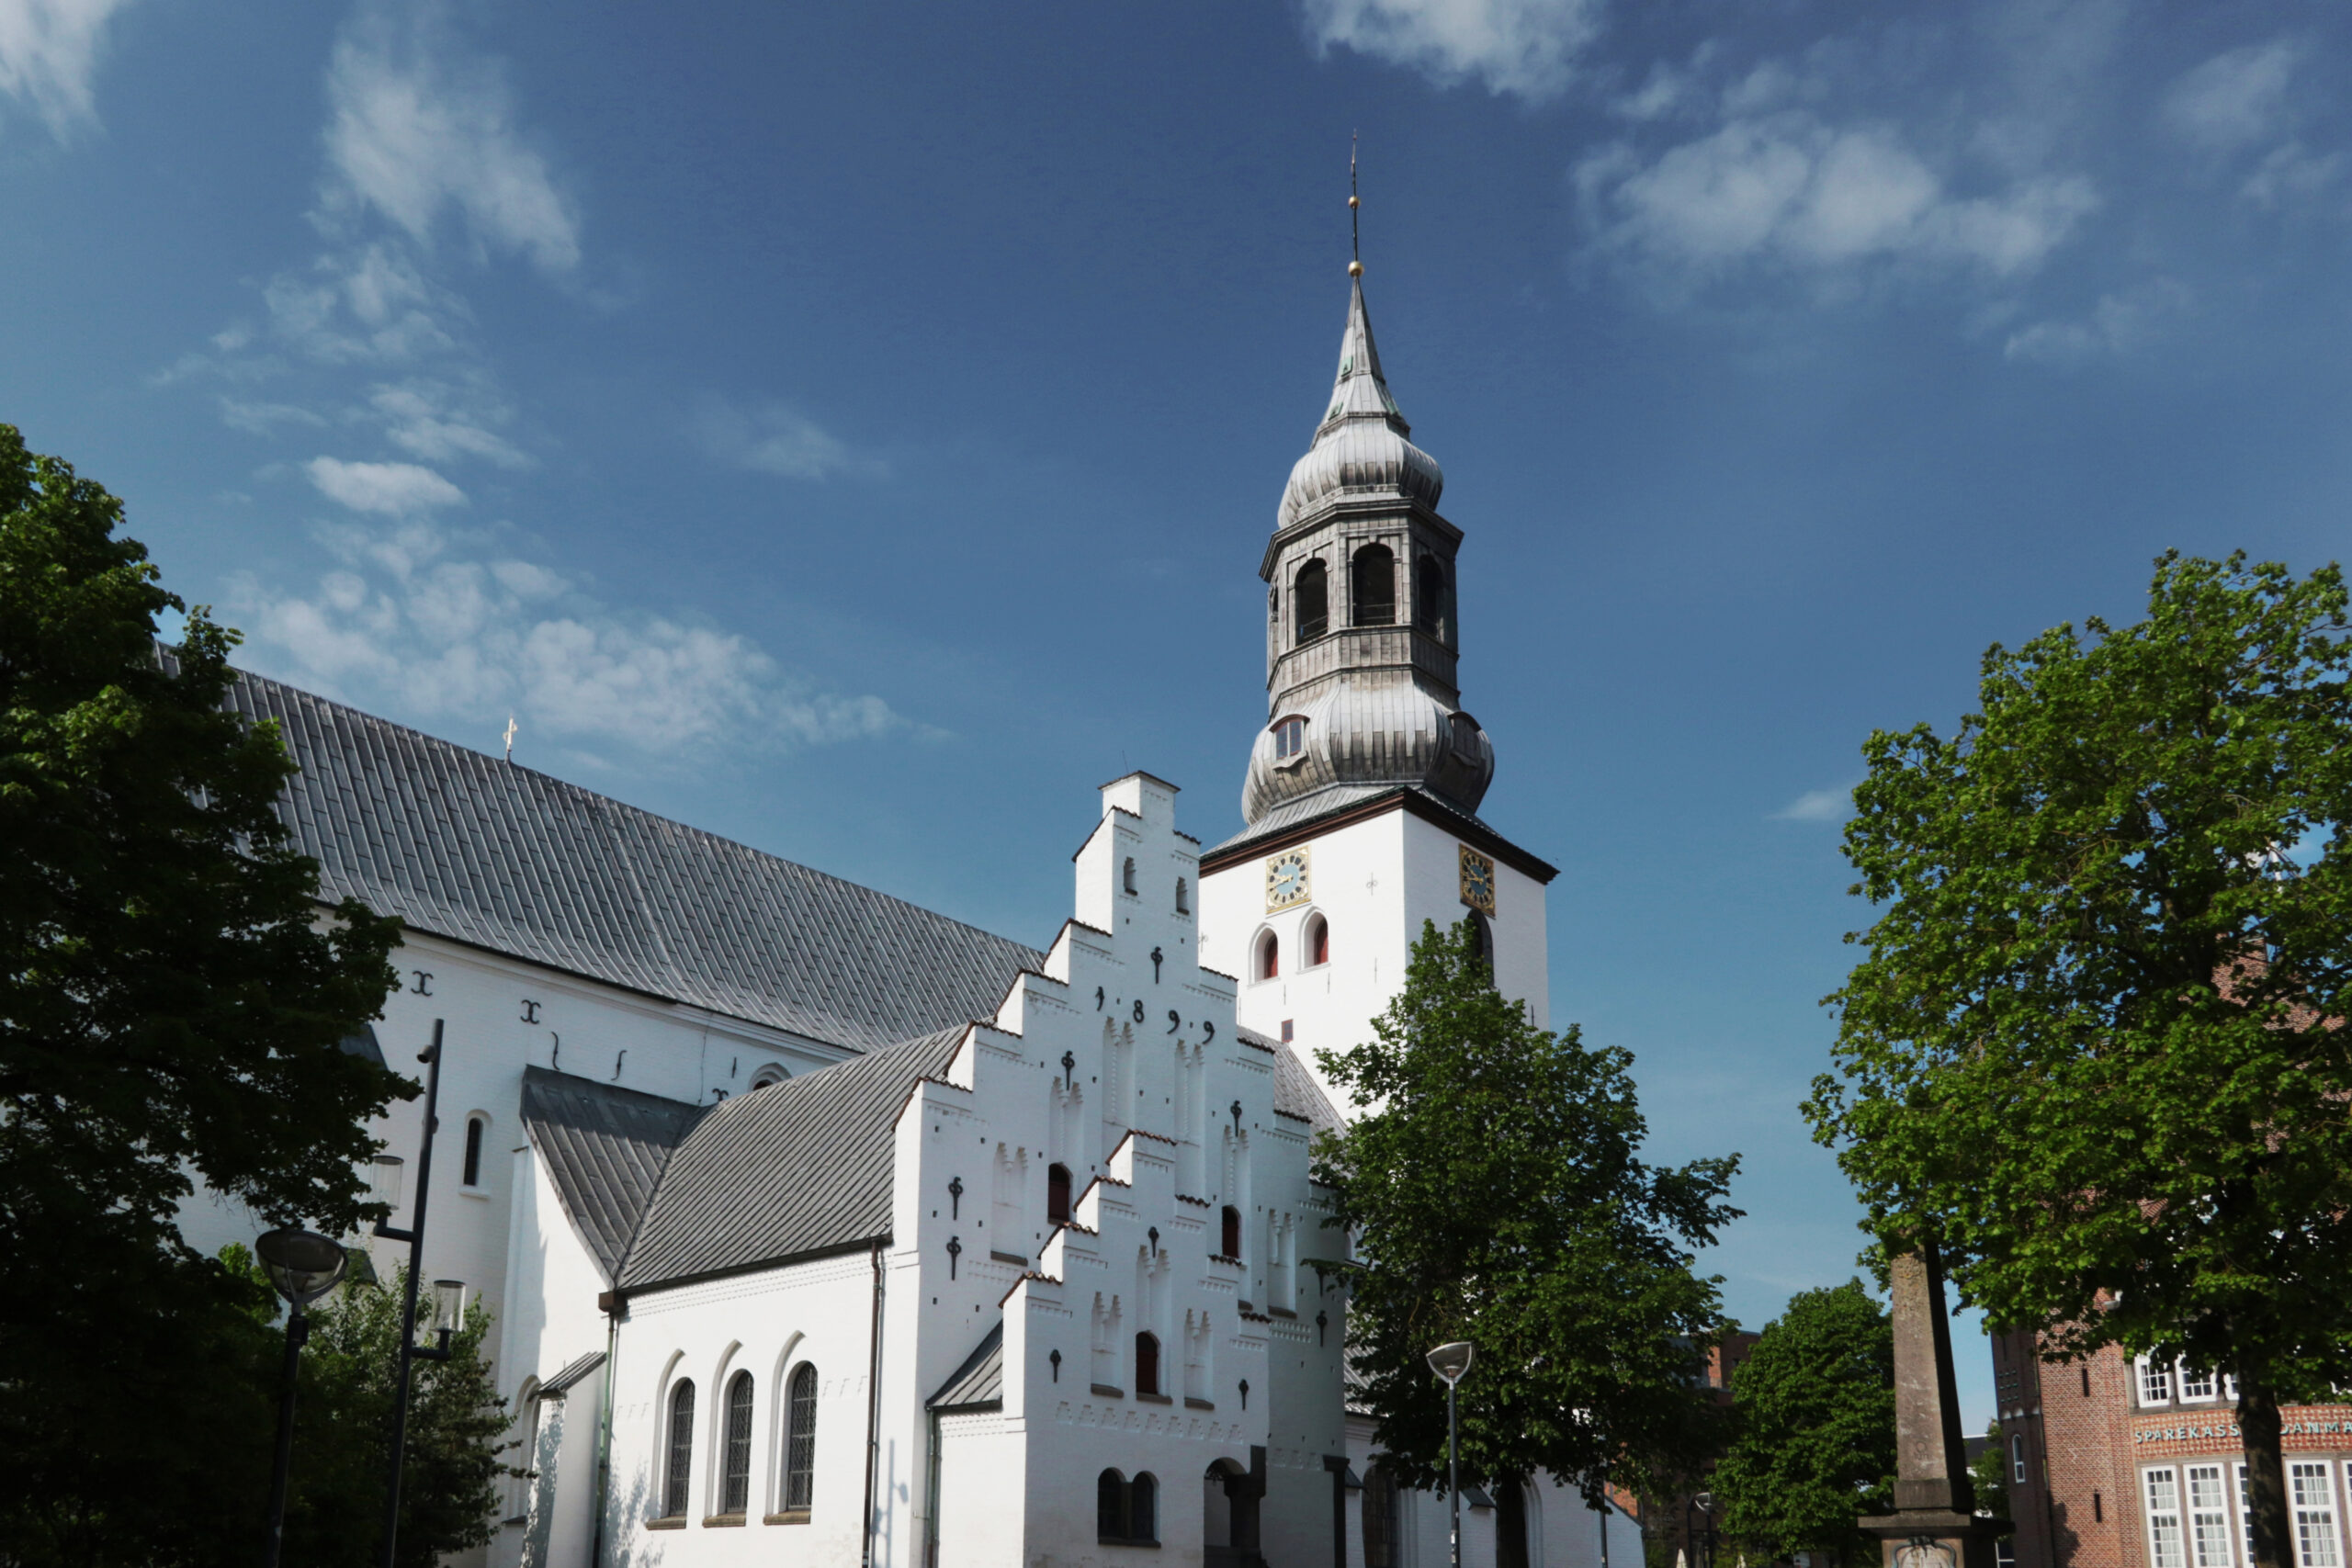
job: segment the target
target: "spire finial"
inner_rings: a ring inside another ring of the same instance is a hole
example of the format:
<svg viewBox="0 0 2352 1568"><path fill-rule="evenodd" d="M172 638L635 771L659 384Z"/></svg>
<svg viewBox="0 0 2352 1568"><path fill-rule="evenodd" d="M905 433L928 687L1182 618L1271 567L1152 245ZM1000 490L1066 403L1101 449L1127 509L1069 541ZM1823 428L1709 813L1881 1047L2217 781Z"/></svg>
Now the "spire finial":
<svg viewBox="0 0 2352 1568"><path fill-rule="evenodd" d="M1351 260L1349 270L1351 277L1359 277L1363 274L1360 255L1360 231L1358 219L1360 200L1357 191L1357 134L1351 131L1351 192L1348 204L1351 211Z"/></svg>

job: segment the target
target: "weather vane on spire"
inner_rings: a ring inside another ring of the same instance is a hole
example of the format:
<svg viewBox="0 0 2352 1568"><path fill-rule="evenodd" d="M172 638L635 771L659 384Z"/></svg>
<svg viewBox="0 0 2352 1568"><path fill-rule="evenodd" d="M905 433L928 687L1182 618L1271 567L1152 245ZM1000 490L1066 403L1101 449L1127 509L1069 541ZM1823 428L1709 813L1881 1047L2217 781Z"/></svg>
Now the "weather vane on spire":
<svg viewBox="0 0 2352 1568"><path fill-rule="evenodd" d="M1348 204L1351 211L1351 262L1349 270L1351 277L1360 277L1363 271L1360 258L1359 197L1357 193L1357 134L1351 131L1351 192Z"/></svg>

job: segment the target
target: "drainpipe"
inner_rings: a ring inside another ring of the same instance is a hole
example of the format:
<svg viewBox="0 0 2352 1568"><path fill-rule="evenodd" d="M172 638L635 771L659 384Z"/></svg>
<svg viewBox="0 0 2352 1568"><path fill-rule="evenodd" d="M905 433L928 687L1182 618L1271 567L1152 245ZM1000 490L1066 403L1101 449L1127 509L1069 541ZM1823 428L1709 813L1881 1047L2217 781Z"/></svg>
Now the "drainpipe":
<svg viewBox="0 0 2352 1568"><path fill-rule="evenodd" d="M872 1568L874 1558L876 1486L878 1454L878 1427L880 1402L881 1335L885 1303L885 1276L882 1259L882 1238L875 1239L870 1253L873 1280L873 1301L870 1325L868 1438L865 1485L865 1518L861 1562L864 1568Z"/></svg>
<svg viewBox="0 0 2352 1568"><path fill-rule="evenodd" d="M935 1409L929 1412L928 1431L928 1450L923 1568L937 1568L939 1540L939 1514L942 1481L942 1419L939 1412Z"/></svg>
<svg viewBox="0 0 2352 1568"><path fill-rule="evenodd" d="M602 1293L598 1304L605 1310L608 1321L607 1348L602 1383L601 1411L596 1469L596 1499L589 1568L601 1568L610 1490L612 1434L617 1372L617 1319L622 1301L617 1291Z"/></svg>

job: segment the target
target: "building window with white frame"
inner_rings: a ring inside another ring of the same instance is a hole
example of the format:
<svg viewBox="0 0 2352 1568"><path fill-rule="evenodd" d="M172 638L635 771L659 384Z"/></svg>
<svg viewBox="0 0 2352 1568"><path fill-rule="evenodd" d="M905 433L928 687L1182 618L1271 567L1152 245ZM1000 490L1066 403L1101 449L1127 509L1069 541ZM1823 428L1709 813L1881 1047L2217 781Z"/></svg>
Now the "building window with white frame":
<svg viewBox="0 0 2352 1568"><path fill-rule="evenodd" d="M2218 1464L2187 1466L2185 1475L2188 1517L2188 1535L2192 1568L2233 1568L2222 1468Z"/></svg>
<svg viewBox="0 0 2352 1568"><path fill-rule="evenodd" d="M2184 1359L2177 1366L2178 1399L2184 1403L2211 1402L2218 1396L2218 1380L2212 1371L2192 1368Z"/></svg>
<svg viewBox="0 0 2352 1568"><path fill-rule="evenodd" d="M2011 1435L2012 1480L2015 1484L2023 1485L2028 1482L2028 1471L2026 1443L2022 1433Z"/></svg>
<svg viewBox="0 0 2352 1568"><path fill-rule="evenodd" d="M2172 1467L2158 1467L2143 1472L2152 1568L2186 1568L2177 1474Z"/></svg>
<svg viewBox="0 0 2352 1568"><path fill-rule="evenodd" d="M2172 1401L2173 1370L2170 1363L2154 1361L2143 1355L2135 1362L2141 1404L2147 1405L2168 1404Z"/></svg>
<svg viewBox="0 0 2352 1568"><path fill-rule="evenodd" d="M2338 1545L2330 1464L2324 1462L2294 1462L2287 1469L2299 1568L2337 1568L2342 1560Z"/></svg>

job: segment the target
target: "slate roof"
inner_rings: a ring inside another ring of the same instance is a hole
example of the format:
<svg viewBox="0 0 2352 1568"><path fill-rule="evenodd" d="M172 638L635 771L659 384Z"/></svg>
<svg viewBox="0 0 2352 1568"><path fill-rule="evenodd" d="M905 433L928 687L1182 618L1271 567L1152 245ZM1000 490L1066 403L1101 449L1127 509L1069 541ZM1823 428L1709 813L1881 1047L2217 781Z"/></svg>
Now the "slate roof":
<svg viewBox="0 0 2352 1568"><path fill-rule="evenodd" d="M241 674L227 701L247 718L275 717L300 772L280 806L298 849L320 862L322 896L332 901L348 895L423 931L851 1049L871 1050L995 1010L1017 969L1041 967L1039 952L876 892L249 672Z"/></svg>
<svg viewBox="0 0 2352 1568"><path fill-rule="evenodd" d="M526 1065L520 1111L528 1134L540 1156L563 1206L608 1280L614 1280L673 1153L706 1111L699 1107L586 1078Z"/></svg>
<svg viewBox="0 0 2352 1568"><path fill-rule="evenodd" d="M977 1347L928 1403L928 1408L943 1411L1001 1409L1003 1391L1002 1319L1001 1315Z"/></svg>
<svg viewBox="0 0 2352 1568"><path fill-rule="evenodd" d="M1342 1133L1345 1126L1335 1106L1292 1044L1284 1044L1248 1030L1239 1031L1243 1037L1271 1047L1275 1055L1272 1103L1274 1111L1310 1123L1315 1132Z"/></svg>
<svg viewBox="0 0 2352 1568"><path fill-rule="evenodd" d="M542 1385L538 1391L538 1398L560 1397L602 1366L606 1359L606 1352L599 1350L586 1353L573 1360Z"/></svg>
<svg viewBox="0 0 2352 1568"><path fill-rule="evenodd" d="M967 1026L960 1025L729 1100L707 1111L671 1158L616 1282L631 1289L728 1272L886 1235L891 1223L893 1127L916 1080L943 1074Z"/></svg>

